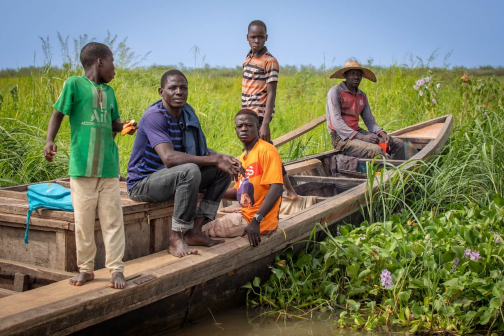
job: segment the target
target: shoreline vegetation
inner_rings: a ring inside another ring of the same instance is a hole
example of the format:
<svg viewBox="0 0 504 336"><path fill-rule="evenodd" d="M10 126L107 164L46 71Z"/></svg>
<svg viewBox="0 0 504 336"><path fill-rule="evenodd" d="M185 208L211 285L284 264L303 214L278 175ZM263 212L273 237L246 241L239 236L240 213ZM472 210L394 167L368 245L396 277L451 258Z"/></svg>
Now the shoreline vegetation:
<svg viewBox="0 0 504 336"><path fill-rule="evenodd" d="M323 242L310 241L305 250L295 257L290 248L278 255L270 278L264 283L258 278L244 286L248 293L248 305L268 307L275 318L300 316L312 310L344 309L334 326L359 330L386 330L402 326L411 332L486 333L504 331L504 242L504 93L502 68L481 67L477 69L431 67L432 57L425 61L412 57L410 64L375 68L370 59L367 64L377 75L378 83L363 81L360 88L367 94L377 122L388 132L439 116L454 114L454 128L450 139L441 154L427 162L417 162L418 169L407 172L394 167L397 175L374 194L368 193L368 203L363 209L364 222L343 225L333 230L320 226L327 236ZM54 164L46 162L43 156L47 124L64 82L68 77L82 75L76 53L70 57L69 40L58 35L66 64L60 68L51 67L51 48L48 40L42 39L46 65L42 67L0 71L0 187L45 181L67 176L70 144L70 124L64 120L56 141L58 149ZM241 70L196 66L199 49L195 48L195 68L174 67L186 72L189 84L189 102L198 114L210 148L234 156L241 152L241 145L234 134L233 118L240 106ZM281 67L276 106L276 113L271 126L273 139L325 114L326 93L339 82L328 78L332 71L324 67ZM148 106L158 99L157 90L162 73L172 67L155 66L140 68L135 66L139 58L121 41L109 34L107 40L118 60L115 78L110 84L116 92L121 118L139 120ZM286 161L332 149L326 124L279 148L282 159ZM134 138L117 136L122 176L126 176L126 169ZM368 166L368 183L385 175ZM85 35L74 40L75 50L91 40Z"/></svg>

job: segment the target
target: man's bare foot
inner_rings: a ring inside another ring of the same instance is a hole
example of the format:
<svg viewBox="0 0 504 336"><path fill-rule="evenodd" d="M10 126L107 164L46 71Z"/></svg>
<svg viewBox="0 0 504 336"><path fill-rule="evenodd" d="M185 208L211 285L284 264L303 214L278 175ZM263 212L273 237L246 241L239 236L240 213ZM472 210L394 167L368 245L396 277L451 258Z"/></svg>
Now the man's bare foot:
<svg viewBox="0 0 504 336"><path fill-rule="evenodd" d="M293 190L291 191L286 191L283 193L283 197L290 200L294 201L298 199L299 197L299 195Z"/></svg>
<svg viewBox="0 0 504 336"><path fill-rule="evenodd" d="M168 252L174 256L179 257L179 258L190 254L198 254L198 250L196 249L190 249L189 247L184 240L184 239L181 232L171 231L170 240L170 244L167 250Z"/></svg>
<svg viewBox="0 0 504 336"><path fill-rule="evenodd" d="M225 242L225 240L216 240L212 239L201 231L193 229L188 231L184 234L184 239L188 246L207 246L209 247Z"/></svg>
<svg viewBox="0 0 504 336"><path fill-rule="evenodd" d="M124 289L126 286L126 281L122 272L114 272L113 274L112 272L112 277L108 286L108 287L118 289Z"/></svg>
<svg viewBox="0 0 504 336"><path fill-rule="evenodd" d="M83 286L85 283L94 279L94 273L92 273L80 272L79 274L69 280L69 284L73 285L74 286Z"/></svg>

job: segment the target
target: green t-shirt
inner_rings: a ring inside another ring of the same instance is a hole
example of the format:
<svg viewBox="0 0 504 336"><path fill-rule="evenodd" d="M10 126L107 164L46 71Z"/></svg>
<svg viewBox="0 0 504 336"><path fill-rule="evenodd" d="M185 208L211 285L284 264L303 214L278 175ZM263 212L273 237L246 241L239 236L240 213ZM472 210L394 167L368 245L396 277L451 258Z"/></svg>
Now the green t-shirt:
<svg viewBox="0 0 504 336"><path fill-rule="evenodd" d="M103 177L110 178L119 176L119 160L117 147L113 138L112 121L120 118L114 90L106 84L98 85L84 77L71 76L64 84L63 89L54 107L58 111L69 117L71 129L71 146L69 170L69 175L74 178L83 177Z"/></svg>

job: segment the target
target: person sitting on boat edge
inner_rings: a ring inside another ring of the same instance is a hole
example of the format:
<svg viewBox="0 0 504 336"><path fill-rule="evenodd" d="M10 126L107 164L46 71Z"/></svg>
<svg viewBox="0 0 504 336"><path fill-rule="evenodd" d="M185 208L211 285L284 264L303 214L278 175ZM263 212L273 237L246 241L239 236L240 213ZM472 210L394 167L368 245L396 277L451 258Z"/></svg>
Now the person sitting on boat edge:
<svg viewBox="0 0 504 336"><path fill-rule="evenodd" d="M212 246L224 241L211 239L200 231L204 223L215 218L219 204L230 183L232 178L237 179L240 166L239 160L226 155L218 154L207 148L205 136L195 112L187 102L188 94L188 82L184 74L177 70L170 70L163 74L158 92L162 99L152 104L141 117L137 134L128 166L127 188L129 197L134 201L145 202L165 202L174 199L174 207L168 252L177 257L198 253L187 246ZM204 192L203 198L197 208L198 192Z"/></svg>
<svg viewBox="0 0 504 336"><path fill-rule="evenodd" d="M259 138L259 119L256 113L250 109L240 109L235 118L235 131L245 150L240 157L240 161L245 170L245 174L240 176L233 188L228 189L224 195L224 199L231 200L238 200L241 206L235 213L227 214L203 226L203 232L212 237L232 237L248 235L249 243L255 247L261 242L261 235L269 235L277 230L279 218L279 212L282 198L283 186L282 161L276 148L266 141Z"/></svg>
<svg viewBox="0 0 504 336"><path fill-rule="evenodd" d="M399 139L391 137L381 128L377 124L372 114L367 96L363 91L358 88L363 77L375 83L377 79L371 70L364 68L356 61L351 60L345 63L344 67L336 71L330 78L340 78L346 80L337 85L332 87L327 94L326 114L328 129L331 136L331 143L334 149L341 151L343 154L361 158L373 158L378 155L384 155L382 148L377 144L383 142L388 144L388 149L384 157L395 159L404 159L404 143ZM368 129L367 131L359 127L359 115Z"/></svg>

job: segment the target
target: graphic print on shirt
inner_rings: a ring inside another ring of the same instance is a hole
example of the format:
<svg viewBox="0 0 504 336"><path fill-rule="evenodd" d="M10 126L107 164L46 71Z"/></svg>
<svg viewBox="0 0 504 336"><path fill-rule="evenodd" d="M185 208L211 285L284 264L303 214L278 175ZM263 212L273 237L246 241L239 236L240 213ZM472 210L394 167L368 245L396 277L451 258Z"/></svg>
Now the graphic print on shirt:
<svg viewBox="0 0 504 336"><path fill-rule="evenodd" d="M249 208L255 205L254 197L254 185L250 182L248 178L244 178L241 182L237 192L237 199L240 204L242 208Z"/></svg>
<svg viewBox="0 0 504 336"><path fill-rule="evenodd" d="M91 126L86 171L86 176L101 176L103 167L105 148L104 149L105 142L103 138L105 135L105 130L100 127L112 122L107 120L107 93L100 88L96 89L92 84L91 86L93 115L92 113L89 126Z"/></svg>

